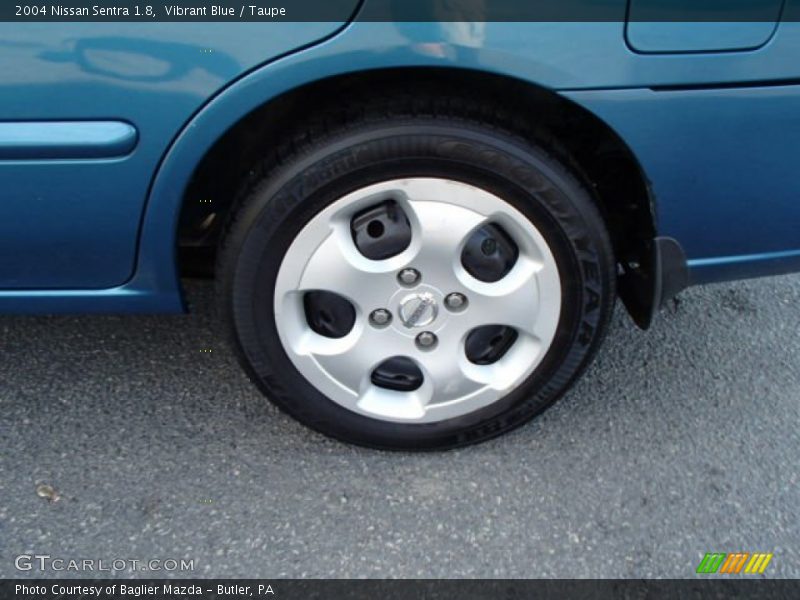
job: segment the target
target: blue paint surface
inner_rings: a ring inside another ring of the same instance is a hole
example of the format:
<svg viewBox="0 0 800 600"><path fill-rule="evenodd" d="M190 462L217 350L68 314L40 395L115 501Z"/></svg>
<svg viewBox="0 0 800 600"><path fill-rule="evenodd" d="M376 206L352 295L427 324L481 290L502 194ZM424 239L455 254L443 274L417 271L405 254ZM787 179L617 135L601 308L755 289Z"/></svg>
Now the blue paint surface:
<svg viewBox="0 0 800 600"><path fill-rule="evenodd" d="M504 75L556 91L600 117L629 145L651 183L659 215L659 234L675 236L688 252L694 283L800 269L800 201L795 172L800 140L800 24L786 21L774 28L769 41L752 50L705 30L719 51L692 53L691 40L673 52L641 53L628 46L624 18L614 23L491 23L471 28L445 23L39 23L0 23L0 179L4 184L0 204L0 312L170 312L182 309L175 257L177 223L184 191L198 162L219 137L248 112L282 93L326 77L390 67L438 66ZM53 129L16 146L2 124L52 122L113 122L131 125L139 134L130 149L107 131L105 140L88 131L71 146ZM788 0L787 9L797 9L800 0ZM624 16L626 0L615 1Z"/></svg>

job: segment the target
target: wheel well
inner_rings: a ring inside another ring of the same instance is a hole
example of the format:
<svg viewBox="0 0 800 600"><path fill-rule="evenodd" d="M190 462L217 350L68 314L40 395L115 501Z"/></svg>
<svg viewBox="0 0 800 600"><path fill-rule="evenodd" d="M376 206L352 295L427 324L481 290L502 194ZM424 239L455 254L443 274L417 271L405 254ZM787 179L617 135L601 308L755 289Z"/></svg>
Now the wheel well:
<svg viewBox="0 0 800 600"><path fill-rule="evenodd" d="M435 67L431 68L397 68L356 73L321 80L290 91L268 102L246 116L220 138L199 163L184 194L179 229L181 273L191 275L211 275L213 258L220 233L237 191L253 166L266 152L274 151L282 139L311 121L311 117L323 107L340 104L343 114L348 110L346 99L374 93L388 94L393 88L404 91L419 90L419 95L439 93L479 100L494 107L500 125L545 146L569 164L591 189L605 217L613 243L617 262L623 265L638 263L656 234L655 211L645 176L632 152L612 129L590 112L549 90L512 78L473 71Z"/></svg>

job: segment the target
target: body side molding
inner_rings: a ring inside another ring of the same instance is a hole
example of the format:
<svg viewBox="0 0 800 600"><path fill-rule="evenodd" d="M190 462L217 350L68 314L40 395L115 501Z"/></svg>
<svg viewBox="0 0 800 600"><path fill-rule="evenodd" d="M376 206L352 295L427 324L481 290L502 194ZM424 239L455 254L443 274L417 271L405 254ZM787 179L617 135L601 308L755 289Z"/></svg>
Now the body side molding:
<svg viewBox="0 0 800 600"><path fill-rule="evenodd" d="M0 160L73 159L84 159L122 157L133 151L138 139L138 133L135 127L129 123L121 121L18 121L14 122L0 122Z"/></svg>

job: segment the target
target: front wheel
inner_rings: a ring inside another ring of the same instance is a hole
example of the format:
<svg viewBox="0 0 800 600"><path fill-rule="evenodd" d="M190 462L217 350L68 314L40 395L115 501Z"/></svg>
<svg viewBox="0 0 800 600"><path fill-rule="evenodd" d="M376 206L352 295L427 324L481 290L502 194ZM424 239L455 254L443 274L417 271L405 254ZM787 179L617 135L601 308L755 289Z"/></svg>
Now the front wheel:
<svg viewBox="0 0 800 600"><path fill-rule="evenodd" d="M394 111L390 120L377 113L359 122L331 126L261 167L261 176L245 191L220 252L220 296L240 356L251 377L277 406L311 427L339 439L372 447L418 449L455 447L488 439L524 423L556 400L586 365L600 342L614 302L614 259L604 222L587 189L565 165L541 148L483 121L450 115L403 116Z"/></svg>

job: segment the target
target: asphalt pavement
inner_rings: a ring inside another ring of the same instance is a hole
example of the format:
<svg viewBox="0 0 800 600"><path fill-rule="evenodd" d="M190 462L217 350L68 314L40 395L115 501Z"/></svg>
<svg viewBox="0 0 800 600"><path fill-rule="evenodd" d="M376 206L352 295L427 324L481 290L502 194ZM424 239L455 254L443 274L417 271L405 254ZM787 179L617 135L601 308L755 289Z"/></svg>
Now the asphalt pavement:
<svg viewBox="0 0 800 600"><path fill-rule="evenodd" d="M800 275L690 289L663 313L650 332L638 332L619 306L608 339L589 372L562 401L530 424L503 438L462 450L429 454L389 453L351 447L309 431L272 407L244 377L218 330L211 284L186 282L193 313L187 316L0 317L0 576L97 576L93 572L17 570L15 560L20 554L96 560L193 560L194 571L115 571L116 576L321 577L690 577L706 552L773 552L765 577L800 577Z"/></svg>

